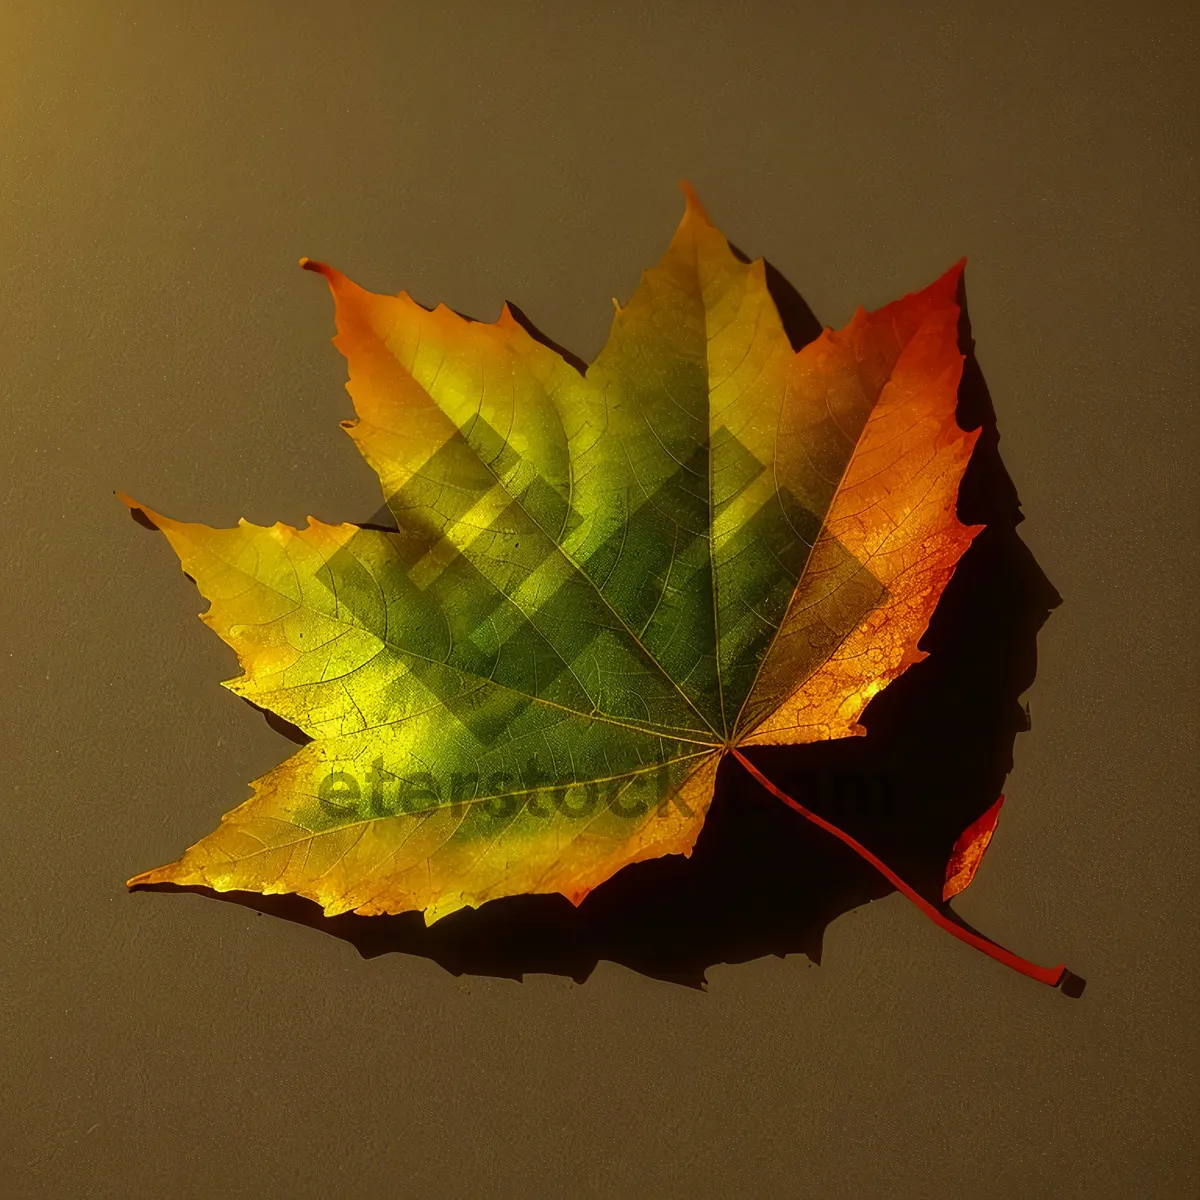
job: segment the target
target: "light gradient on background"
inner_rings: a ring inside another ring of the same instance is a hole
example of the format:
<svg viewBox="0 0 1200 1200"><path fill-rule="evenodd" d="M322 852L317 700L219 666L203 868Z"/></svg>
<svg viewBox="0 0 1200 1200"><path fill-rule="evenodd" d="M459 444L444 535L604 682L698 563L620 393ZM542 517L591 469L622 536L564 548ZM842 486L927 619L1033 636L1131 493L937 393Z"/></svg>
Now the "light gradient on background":
<svg viewBox="0 0 1200 1200"><path fill-rule="evenodd" d="M1194 731L1196 329L1196 4L1015 0L1010 4L594 3L41 0L0 5L0 228L4 563L0 592L5 748L0 1015L0 1164L7 1189L28 1197L477 1194L1071 1197L1196 1196L1197 764ZM1019 736L999 827L976 879L954 905L976 926L1044 961L1061 954L1090 984L1074 1004L954 942L896 895L839 916L826 931L819 968L801 952L712 967L706 993L670 985L605 960L582 987L555 975L461 978L411 954L364 961L347 943L210 898L125 892L128 870L174 858L293 749L221 681L239 673L233 652L195 618L202 602L161 535L134 528L112 489L209 526L368 522L380 507L379 482L334 422L354 416L324 285L295 266L301 253L332 263L374 294L398 290L492 322L508 299L589 362L678 219L683 176L740 249L769 258L831 327L886 304L967 254L970 320L1024 518L1018 532L1063 599L1039 635L1031 730Z"/></svg>

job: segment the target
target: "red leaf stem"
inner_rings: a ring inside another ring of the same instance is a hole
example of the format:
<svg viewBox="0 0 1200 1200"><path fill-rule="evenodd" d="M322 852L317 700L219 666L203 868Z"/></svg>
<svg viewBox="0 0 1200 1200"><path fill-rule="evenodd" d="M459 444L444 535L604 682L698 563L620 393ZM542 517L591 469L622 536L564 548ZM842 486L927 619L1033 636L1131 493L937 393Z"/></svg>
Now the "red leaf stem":
<svg viewBox="0 0 1200 1200"><path fill-rule="evenodd" d="M1046 967L1038 966L958 924L915 891L869 850L845 832L803 806L776 786L736 748L732 748L732 753L753 778L771 793L816 825L837 838L874 867L929 918L958 939L1022 974L1056 988L1066 973L1065 966Z"/></svg>

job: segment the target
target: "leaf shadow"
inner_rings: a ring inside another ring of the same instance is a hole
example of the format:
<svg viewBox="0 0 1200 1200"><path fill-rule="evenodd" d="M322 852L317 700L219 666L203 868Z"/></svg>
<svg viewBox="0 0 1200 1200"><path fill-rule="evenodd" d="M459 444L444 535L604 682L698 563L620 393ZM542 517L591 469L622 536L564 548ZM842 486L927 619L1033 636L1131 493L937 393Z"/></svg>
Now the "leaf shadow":
<svg viewBox="0 0 1200 1200"><path fill-rule="evenodd" d="M965 293L960 284L960 344L966 357L958 407L959 425L982 430L959 494L959 519L987 525L963 557L920 645L930 654L872 700L862 720L868 736L805 746L754 748L746 754L779 787L868 846L914 888L937 904L954 840L1002 793L1017 734L1031 725L1021 697L1036 677L1038 631L1061 599L1016 532L1022 516L1015 488L1000 458L994 408L974 351ZM325 917L318 906L300 897L154 885L145 890L190 891L303 925L351 943L365 959L398 952L430 959L451 973L521 979L527 973L549 973L584 982L604 959L657 979L702 988L710 966L799 953L820 964L825 928L837 917L891 892L891 885L850 850L769 795L727 755L720 768L713 803L691 857L673 856L626 867L575 907L558 894L506 898L453 914L427 927L421 915ZM812 339L821 328L797 291L768 265L768 283L795 345ZM306 737L265 714L277 730L298 742ZM386 507L372 520L377 528L394 528ZM1078 996L1084 981L1071 975L1063 991ZM526 329L552 346L521 314Z"/></svg>

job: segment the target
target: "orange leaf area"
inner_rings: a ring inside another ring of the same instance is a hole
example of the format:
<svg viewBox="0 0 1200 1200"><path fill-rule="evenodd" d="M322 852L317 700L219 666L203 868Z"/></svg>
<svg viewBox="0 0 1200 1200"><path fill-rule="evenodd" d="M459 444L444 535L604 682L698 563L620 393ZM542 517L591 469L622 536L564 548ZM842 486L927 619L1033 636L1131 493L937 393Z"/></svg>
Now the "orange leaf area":
<svg viewBox="0 0 1200 1200"><path fill-rule="evenodd" d="M943 900L947 901L962 891L972 882L996 828L1004 797L1002 794L994 804L965 830L956 841L946 869L946 878L943 890Z"/></svg>

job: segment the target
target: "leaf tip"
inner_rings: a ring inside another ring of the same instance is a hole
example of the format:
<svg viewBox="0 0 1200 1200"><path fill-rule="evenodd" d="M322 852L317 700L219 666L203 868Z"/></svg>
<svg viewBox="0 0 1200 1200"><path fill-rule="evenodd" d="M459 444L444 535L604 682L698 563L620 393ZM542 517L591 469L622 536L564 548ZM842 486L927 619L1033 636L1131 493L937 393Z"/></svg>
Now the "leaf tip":
<svg viewBox="0 0 1200 1200"><path fill-rule="evenodd" d="M172 867L161 867L146 871L132 877L126 881L126 887L131 889L166 882L172 882Z"/></svg>
<svg viewBox="0 0 1200 1200"><path fill-rule="evenodd" d="M685 179L680 179L677 184L685 197L686 205L685 220L687 215L694 214L706 223L711 224L711 220L706 210L696 194L690 182Z"/></svg>
<svg viewBox="0 0 1200 1200"><path fill-rule="evenodd" d="M323 262L302 256L298 261L301 268L324 276L333 288L338 273L332 268Z"/></svg>
<svg viewBox="0 0 1200 1200"><path fill-rule="evenodd" d="M991 807L964 830L955 843L950 860L947 865L942 900L947 901L964 890L972 882L995 830L1004 797L1002 794Z"/></svg>
<svg viewBox="0 0 1200 1200"><path fill-rule="evenodd" d="M962 256L950 266L936 282L933 286L942 293L948 295L950 299L955 299L961 286L967 261L966 256Z"/></svg>
<svg viewBox="0 0 1200 1200"><path fill-rule="evenodd" d="M154 530L164 530L163 522L167 520L160 514L149 508L118 489L114 489L114 495L126 506L135 522L147 528Z"/></svg>

